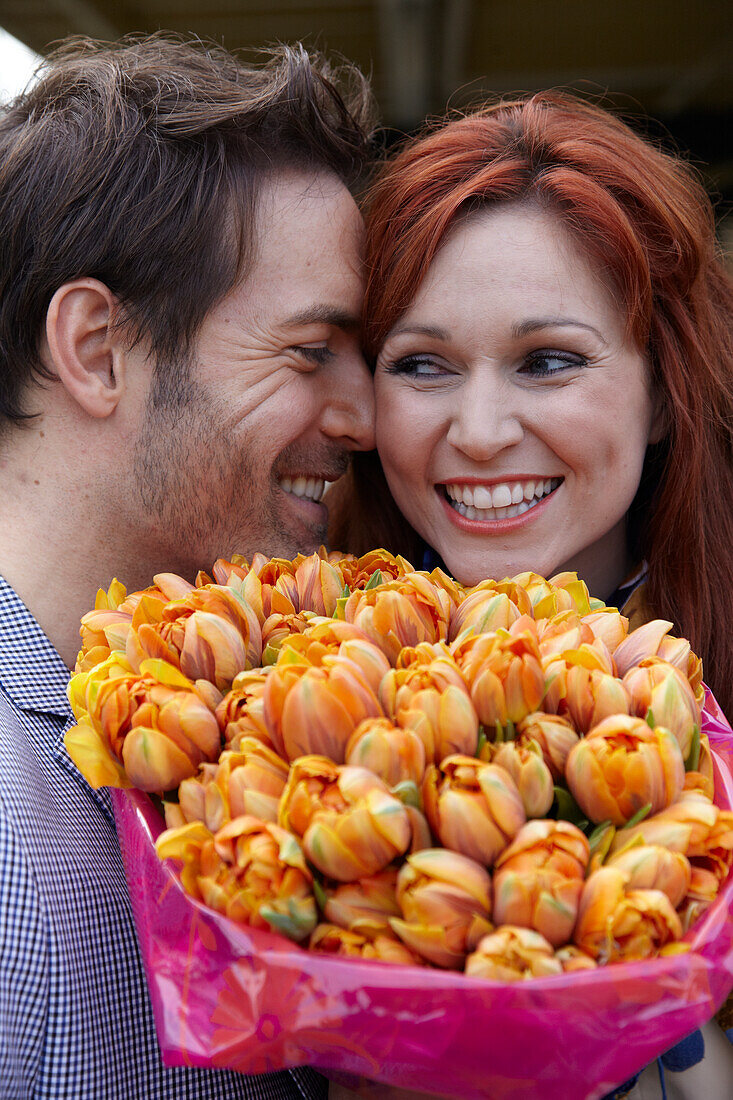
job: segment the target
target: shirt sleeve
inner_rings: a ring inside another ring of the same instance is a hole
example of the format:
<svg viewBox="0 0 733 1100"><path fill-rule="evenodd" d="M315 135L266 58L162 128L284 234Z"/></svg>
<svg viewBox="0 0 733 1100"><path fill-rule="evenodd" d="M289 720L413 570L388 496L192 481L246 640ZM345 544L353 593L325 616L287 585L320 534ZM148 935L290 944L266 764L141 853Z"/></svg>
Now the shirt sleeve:
<svg viewBox="0 0 733 1100"><path fill-rule="evenodd" d="M32 871L4 806L0 801L0 1095L6 1100L24 1100L32 1095L43 1051L48 995L48 968L47 935Z"/></svg>

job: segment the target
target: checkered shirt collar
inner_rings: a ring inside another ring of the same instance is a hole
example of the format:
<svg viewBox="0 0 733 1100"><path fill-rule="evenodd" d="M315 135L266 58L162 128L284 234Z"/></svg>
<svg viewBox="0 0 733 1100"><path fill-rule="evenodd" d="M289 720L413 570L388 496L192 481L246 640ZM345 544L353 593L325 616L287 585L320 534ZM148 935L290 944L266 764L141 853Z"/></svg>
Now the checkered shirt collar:
<svg viewBox="0 0 733 1100"><path fill-rule="evenodd" d="M70 674L62 659L22 601L9 584L0 575L0 684L7 695L19 709L52 714L65 718L71 714L66 691Z"/></svg>

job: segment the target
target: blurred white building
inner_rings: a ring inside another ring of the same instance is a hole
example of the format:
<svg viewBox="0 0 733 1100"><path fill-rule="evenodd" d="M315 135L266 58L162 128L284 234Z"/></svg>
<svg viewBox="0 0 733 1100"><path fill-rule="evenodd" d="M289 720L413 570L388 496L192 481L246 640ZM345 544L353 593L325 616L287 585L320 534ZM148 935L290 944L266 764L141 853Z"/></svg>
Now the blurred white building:
<svg viewBox="0 0 733 1100"><path fill-rule="evenodd" d="M35 68L41 60L39 55L2 29L0 29L0 103L6 102L24 89L31 78Z"/></svg>

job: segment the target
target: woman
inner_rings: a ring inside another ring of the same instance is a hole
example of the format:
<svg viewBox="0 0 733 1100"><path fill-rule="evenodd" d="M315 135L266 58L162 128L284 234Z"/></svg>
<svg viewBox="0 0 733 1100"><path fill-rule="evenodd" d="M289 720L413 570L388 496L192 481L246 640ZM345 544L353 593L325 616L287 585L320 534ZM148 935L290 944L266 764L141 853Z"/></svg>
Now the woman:
<svg viewBox="0 0 733 1100"><path fill-rule="evenodd" d="M338 488L331 543L359 552L380 544L426 565L439 561L466 585L531 569L546 575L576 569L594 594L623 609L635 625L651 617L669 618L703 658L706 680L729 715L733 715L733 588L728 581L733 573L733 290L717 253L711 204L689 166L653 146L605 111L561 93L546 93L494 105L442 124L407 144L383 170L368 200L368 282L365 305L367 349L375 366L378 456L357 456L350 482ZM713 1100L715 1086L697 1084L696 1092Z"/></svg>

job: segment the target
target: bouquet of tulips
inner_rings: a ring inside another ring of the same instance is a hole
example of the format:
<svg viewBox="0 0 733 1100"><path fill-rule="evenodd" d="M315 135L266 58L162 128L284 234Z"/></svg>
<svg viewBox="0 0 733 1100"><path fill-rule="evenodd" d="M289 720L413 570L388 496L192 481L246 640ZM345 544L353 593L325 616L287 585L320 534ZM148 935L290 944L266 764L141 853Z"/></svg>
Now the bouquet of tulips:
<svg viewBox="0 0 733 1100"><path fill-rule="evenodd" d="M165 814L166 831L138 804L116 802L129 874L147 865L148 884L172 871L149 864L152 848L177 871L178 905L189 905L188 976L193 931L220 960L218 997L207 1022L219 1038L183 1058L251 1071L308 1062L430 1090L442 1087L434 1056L417 1058L415 1073L369 1044L361 1023L358 1042L331 1035L325 1021L350 1014L343 986L405 990L404 968L423 968L414 988L475 997L477 989L504 989L537 987L539 1005L553 989L600 988L600 967L653 959L676 970L711 908L733 865L733 812L724 806L729 774L710 747L700 661L663 620L630 632L624 616L594 599L574 573L545 579L531 572L465 589L437 568L428 574L380 549L360 558L323 551L293 560L220 560L193 585L172 574L157 575L151 588L130 595L115 581L81 622L82 648L68 692L78 724L65 735L68 752L92 784L149 791ZM312 1003L305 1028L298 979L275 997L278 1041L263 1061L259 978L238 975L232 1021L232 958L238 944L248 965L264 960L268 981L284 967L304 980ZM157 919L149 895L135 907L150 976L164 951L148 923ZM450 1078L462 1096L523 1096L517 1084L499 1092L485 1062L483 1084ZM598 1081L599 1095L628 1075L623 1060ZM709 998L722 999L733 961L729 927L727 969ZM314 1011L314 983L334 980L327 1001ZM680 1036L674 1030L659 1035L662 1051ZM560 1078L567 1084L567 1055L557 1059ZM718 925L702 944L726 939ZM579 1073L588 1096L587 1063ZM187 1000L198 995L185 978Z"/></svg>

